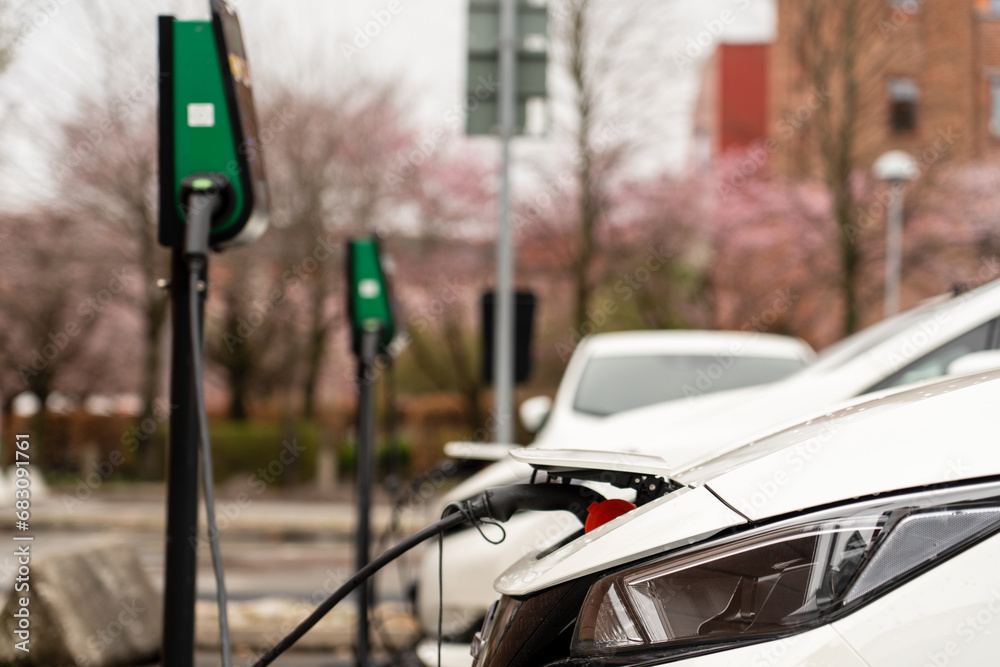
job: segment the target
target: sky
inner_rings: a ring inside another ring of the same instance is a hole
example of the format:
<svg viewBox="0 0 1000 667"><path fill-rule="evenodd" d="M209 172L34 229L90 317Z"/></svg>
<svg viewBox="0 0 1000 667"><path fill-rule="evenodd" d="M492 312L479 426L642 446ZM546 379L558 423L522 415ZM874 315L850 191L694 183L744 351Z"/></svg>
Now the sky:
<svg viewBox="0 0 1000 667"><path fill-rule="evenodd" d="M414 122L428 133L445 124L451 110L462 105L464 96L466 0L229 0L239 13L259 96L278 80L321 89L344 79L389 78L399 83L410 103ZM207 1L197 0L27 0L31 10L16 30L21 37L17 60L0 79L0 130L6 134L0 164L0 179L24 183L24 193L44 190L46 167L58 158L56 123L72 117L89 90L103 83L116 84L115 77L108 77L108 57L101 48L126 43L128 53L145 54L111 66L127 68L134 83L120 93L140 100L155 99L156 14L171 13L183 19L207 18ZM698 88L701 63L719 40L756 42L774 33L773 0L665 0L652 3L656 19L643 26L658 52L649 56L663 86L653 86L645 105L655 131L644 130L643 141L647 168L683 169L690 136L690 115ZM550 140L521 140L515 150L532 160L551 153L547 145ZM571 92L552 66L549 75L553 113ZM18 190L0 195L0 206L18 198ZM614 0L623 3L643 0Z"/></svg>

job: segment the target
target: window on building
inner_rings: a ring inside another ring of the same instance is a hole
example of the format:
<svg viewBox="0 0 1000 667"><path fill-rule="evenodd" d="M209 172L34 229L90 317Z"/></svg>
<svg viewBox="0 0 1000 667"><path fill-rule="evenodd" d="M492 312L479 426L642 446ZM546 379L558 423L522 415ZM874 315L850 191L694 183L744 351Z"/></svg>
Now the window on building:
<svg viewBox="0 0 1000 667"><path fill-rule="evenodd" d="M907 132L915 129L917 120L917 106L919 99L919 89L915 81L909 78L895 78L890 80L889 85L890 112L889 117L890 128L895 132Z"/></svg>

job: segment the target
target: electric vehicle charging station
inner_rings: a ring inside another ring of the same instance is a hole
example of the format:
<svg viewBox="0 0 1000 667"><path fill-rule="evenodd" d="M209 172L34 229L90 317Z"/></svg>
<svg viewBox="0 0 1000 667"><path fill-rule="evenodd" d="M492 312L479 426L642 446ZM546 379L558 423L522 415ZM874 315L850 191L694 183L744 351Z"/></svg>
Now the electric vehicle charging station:
<svg viewBox="0 0 1000 667"><path fill-rule="evenodd" d="M208 289L209 253L256 241L267 229L268 195L252 97L252 87L238 19L225 0L210 0L211 21L180 21L170 16L159 17L160 244L171 249L172 350L168 452L166 549L162 662L165 667L193 667L194 658L194 616L196 592L199 466L202 472L209 538L218 592L223 667L230 667L224 581L215 527L211 456L203 389L204 347L204 305ZM348 594L359 588L358 664L368 664L367 580L375 573L413 547L458 525L506 521L517 510L560 510L583 507L580 488L560 484L490 490L475 499L451 505L443 517L369 561L371 491L374 465L374 391L380 353L386 356L395 333L388 285L374 238L352 239L348 249L348 301L355 353L358 358L358 571L254 664L263 667L287 650Z"/></svg>
<svg viewBox="0 0 1000 667"><path fill-rule="evenodd" d="M374 384L376 380L376 358L381 353L385 353L395 334L395 329L391 309L389 286L382 268L377 241L369 238L356 238L349 241L347 257L348 309L352 326L352 345L358 360L357 480L358 488L358 524L356 548L356 568L360 571L370 563L370 516L374 463L374 427L375 423ZM370 604L367 584L359 589L358 608L357 652L358 665L366 665L369 647L368 612Z"/></svg>
<svg viewBox="0 0 1000 667"><path fill-rule="evenodd" d="M267 229L268 195L252 97L252 86L238 18L224 0L210 0L211 21L180 21L171 16L159 17L159 134L160 198L159 243L171 249L172 346L169 432L163 646L163 664L168 667L191 667L194 659L194 614L196 594L199 452L200 441L210 538L216 538L211 479L211 460L202 384L204 363L203 326L210 249L216 251L254 241ZM211 543L220 595L220 619L223 630L223 664L228 665L228 640L225 628L225 595L216 542Z"/></svg>

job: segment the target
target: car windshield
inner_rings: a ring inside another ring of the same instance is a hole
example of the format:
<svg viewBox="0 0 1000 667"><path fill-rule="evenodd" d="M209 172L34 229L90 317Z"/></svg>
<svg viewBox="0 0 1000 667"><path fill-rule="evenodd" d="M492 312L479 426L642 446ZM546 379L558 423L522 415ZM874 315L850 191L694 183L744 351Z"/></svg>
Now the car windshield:
<svg viewBox="0 0 1000 667"><path fill-rule="evenodd" d="M732 356L650 355L646 356L613 356L592 358L585 367L574 400L574 410L602 417L623 411L686 397L750 386L778 380L802 368L806 362L796 359Z"/></svg>
<svg viewBox="0 0 1000 667"><path fill-rule="evenodd" d="M949 307L953 302L949 296L927 300L921 305L872 325L830 346L821 352L809 369L821 369L825 371L839 366L867 351L876 345L909 328L927 317L931 317L943 307Z"/></svg>

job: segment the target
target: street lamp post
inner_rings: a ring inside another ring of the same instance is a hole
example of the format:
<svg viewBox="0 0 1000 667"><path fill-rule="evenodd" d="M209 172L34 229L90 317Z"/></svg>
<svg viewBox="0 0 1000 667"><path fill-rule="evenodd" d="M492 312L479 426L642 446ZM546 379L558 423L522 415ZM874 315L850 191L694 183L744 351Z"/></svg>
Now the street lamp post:
<svg viewBox="0 0 1000 667"><path fill-rule="evenodd" d="M904 182L915 180L919 175L919 169L914 159L906 152L899 150L892 150L880 156L873 165L872 172L875 178L888 183L889 191L889 205L886 238L884 316L888 317L897 313L899 309L902 257L903 217L903 204Z"/></svg>

